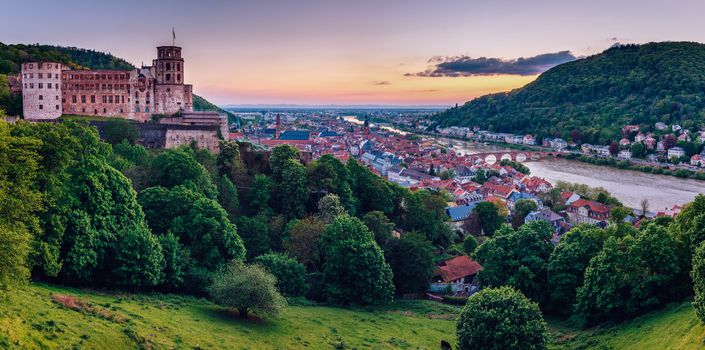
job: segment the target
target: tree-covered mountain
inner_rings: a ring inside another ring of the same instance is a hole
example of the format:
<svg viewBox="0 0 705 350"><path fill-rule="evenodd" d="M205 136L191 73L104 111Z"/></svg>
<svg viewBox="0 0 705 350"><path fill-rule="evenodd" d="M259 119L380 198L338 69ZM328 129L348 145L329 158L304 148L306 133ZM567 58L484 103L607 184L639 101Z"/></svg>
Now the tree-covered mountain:
<svg viewBox="0 0 705 350"><path fill-rule="evenodd" d="M32 61L45 61L60 62L74 69L105 69L126 70L135 69L134 65L123 59L108 53L87 49L72 47L66 47L47 45L5 44L0 41L0 109L4 110L10 115L21 114L22 103L21 96L12 96L7 85L7 75L15 75L20 72L22 63ZM223 113L228 113L200 96L193 95L193 105L195 110L206 111L215 111Z"/></svg>
<svg viewBox="0 0 705 350"><path fill-rule="evenodd" d="M622 126L626 124L638 124L645 128L653 128L655 122L677 123L687 129L696 129L705 119L705 44L689 42L663 42L638 45L618 45L598 54L554 67L542 74L534 81L521 88L508 92L487 95L475 99L461 106L452 108L436 115L434 126L477 126L491 131L535 134L540 137L553 136L569 139L572 130L579 130L584 142L605 144L617 137Z"/></svg>

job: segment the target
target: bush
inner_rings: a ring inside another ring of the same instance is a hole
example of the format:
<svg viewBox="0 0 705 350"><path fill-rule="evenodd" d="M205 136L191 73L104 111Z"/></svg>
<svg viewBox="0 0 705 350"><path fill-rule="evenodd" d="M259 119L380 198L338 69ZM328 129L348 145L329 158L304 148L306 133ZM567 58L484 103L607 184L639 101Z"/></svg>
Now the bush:
<svg viewBox="0 0 705 350"><path fill-rule="evenodd" d="M532 302L519 292L509 287L483 289L471 297L461 312L457 324L458 349L462 350L469 349L519 349L536 350L547 348L547 327L537 303Z"/></svg>
<svg viewBox="0 0 705 350"><path fill-rule="evenodd" d="M225 307L237 309L241 318L247 318L249 311L253 310L257 313L276 316L286 307L286 301L276 289L276 278L259 265L246 265L236 260L219 270L213 275L212 282L208 289L209 294L214 302Z"/></svg>
<svg viewBox="0 0 705 350"><path fill-rule="evenodd" d="M466 304L468 300L468 297L454 296L449 295L445 295L441 298L443 298L443 302L453 305L461 305L461 306Z"/></svg>

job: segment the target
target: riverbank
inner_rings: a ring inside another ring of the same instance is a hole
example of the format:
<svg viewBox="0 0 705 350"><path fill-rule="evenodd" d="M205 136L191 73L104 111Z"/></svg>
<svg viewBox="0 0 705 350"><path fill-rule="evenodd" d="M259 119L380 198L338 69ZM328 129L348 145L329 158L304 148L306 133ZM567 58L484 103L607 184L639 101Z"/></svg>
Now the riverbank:
<svg viewBox="0 0 705 350"><path fill-rule="evenodd" d="M672 176L680 178L685 178L699 180L705 180L705 171L694 171L686 169L679 169L675 170L665 169L661 167L645 165L636 165L626 160L621 161L613 158L607 158L589 157L584 155L568 154L563 158L571 160L576 160L596 165L614 167L616 168L630 170L653 174Z"/></svg>

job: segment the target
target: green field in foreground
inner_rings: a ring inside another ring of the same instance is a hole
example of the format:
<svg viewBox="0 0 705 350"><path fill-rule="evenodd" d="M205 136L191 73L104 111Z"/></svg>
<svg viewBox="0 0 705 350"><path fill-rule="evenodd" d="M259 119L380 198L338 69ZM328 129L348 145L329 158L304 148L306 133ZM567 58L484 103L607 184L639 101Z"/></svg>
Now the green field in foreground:
<svg viewBox="0 0 705 350"><path fill-rule="evenodd" d="M625 349L632 350L655 349L705 349L705 326L700 323L695 314L690 302L673 303L661 310L655 311L621 324L599 327L587 330L576 330L565 325L561 322L548 322L551 326L552 348L557 349Z"/></svg>
<svg viewBox="0 0 705 350"><path fill-rule="evenodd" d="M0 348L23 349L280 349L438 349L442 339L455 343L455 321L459 308L426 301L398 301L388 306L366 309L348 309L320 306L290 306L279 318L264 320L260 319L240 320L237 315L202 299L166 295L137 295L106 293L39 284L33 284L20 291L12 293L8 302L0 304ZM81 309L76 311L52 301L58 296L67 305Z"/></svg>
<svg viewBox="0 0 705 350"><path fill-rule="evenodd" d="M324 306L290 306L279 318L241 320L233 313L202 299L178 296L111 293L39 284L33 284L11 294L0 306L0 349L277 349L439 349L441 339L455 344L455 320L460 307L425 301L399 301L384 307L348 309ZM704 349L705 327L699 323L689 302L673 304L625 323L584 330L575 329L563 321L550 320L551 349Z"/></svg>

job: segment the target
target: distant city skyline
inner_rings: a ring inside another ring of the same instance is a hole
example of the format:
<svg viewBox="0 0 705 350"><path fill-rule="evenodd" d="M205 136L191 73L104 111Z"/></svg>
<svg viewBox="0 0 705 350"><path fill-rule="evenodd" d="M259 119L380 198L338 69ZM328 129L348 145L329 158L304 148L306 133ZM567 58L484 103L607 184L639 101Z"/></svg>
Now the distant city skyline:
<svg viewBox="0 0 705 350"><path fill-rule="evenodd" d="M173 27L176 33L176 45L184 47L185 82L194 85L194 92L220 105L264 105L287 104L312 105L454 105L488 93L512 90L534 80L539 73L557 64L600 52L616 43L643 43L653 41L705 41L704 1L614 1L598 0L578 4L559 0L515 1L421 0L389 1L282 0L260 1L149 1L123 0L118 3L77 0L55 1L37 0L30 2L11 1L2 5L6 15L0 23L0 42L73 46L109 52L136 65L151 63L157 45L171 45Z"/></svg>

